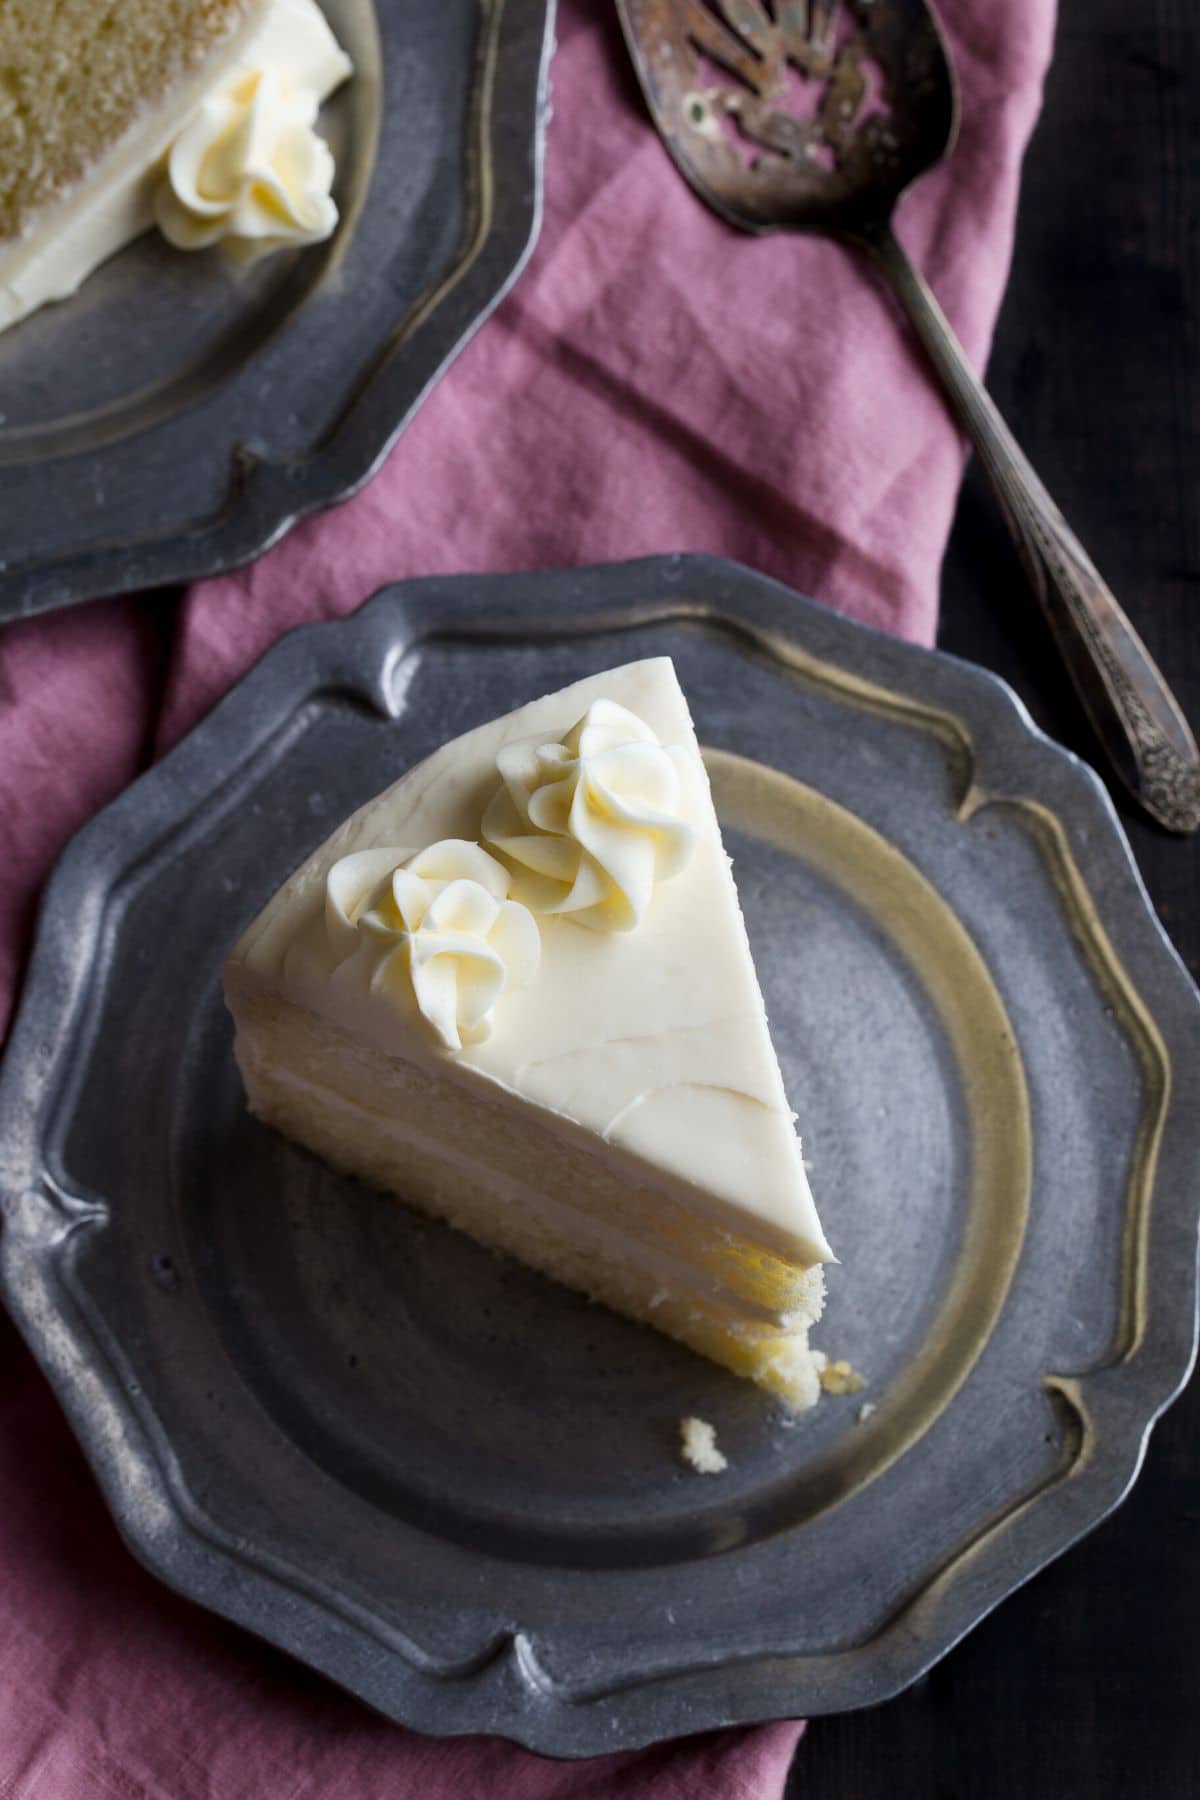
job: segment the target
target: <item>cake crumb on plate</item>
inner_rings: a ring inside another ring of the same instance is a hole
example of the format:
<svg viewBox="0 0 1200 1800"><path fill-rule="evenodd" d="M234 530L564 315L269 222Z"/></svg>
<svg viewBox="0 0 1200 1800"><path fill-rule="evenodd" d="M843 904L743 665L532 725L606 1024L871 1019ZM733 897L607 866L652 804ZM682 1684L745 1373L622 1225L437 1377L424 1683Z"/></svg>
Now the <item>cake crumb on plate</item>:
<svg viewBox="0 0 1200 1800"><path fill-rule="evenodd" d="M728 1467L728 1460L717 1447L715 1430L711 1423L699 1418L689 1416L680 1420L681 1453L685 1461L698 1473L715 1474L722 1472Z"/></svg>
<svg viewBox="0 0 1200 1800"><path fill-rule="evenodd" d="M853 1394L862 1390L866 1384L866 1378L852 1367L845 1359L827 1362L820 1370L819 1377L821 1385L825 1392L835 1395Z"/></svg>

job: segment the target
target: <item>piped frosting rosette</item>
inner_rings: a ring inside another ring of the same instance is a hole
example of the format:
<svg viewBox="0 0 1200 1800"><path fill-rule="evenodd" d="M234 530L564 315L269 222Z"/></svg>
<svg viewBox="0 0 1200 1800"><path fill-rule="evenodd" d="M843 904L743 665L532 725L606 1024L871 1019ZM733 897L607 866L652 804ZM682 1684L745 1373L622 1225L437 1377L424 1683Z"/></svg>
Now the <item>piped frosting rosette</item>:
<svg viewBox="0 0 1200 1800"><path fill-rule="evenodd" d="M506 990L526 987L536 974L541 952L537 924L525 907L509 898L509 872L479 844L448 838L415 853L385 847L353 853L335 862L326 879L324 931L336 964L329 979L367 990L405 1013L417 1012L447 1050L485 1040L491 1033L493 1008Z"/></svg>
<svg viewBox="0 0 1200 1800"><path fill-rule="evenodd" d="M178 249L199 250L219 242L238 260L249 261L282 247L320 242L332 233L339 213L331 196L335 159L316 129L320 92L309 86L290 87L269 69L242 71L224 89L205 98L172 146L155 199L156 220L165 237Z"/></svg>
<svg viewBox="0 0 1200 1800"><path fill-rule="evenodd" d="M481 835L513 870L513 894L534 913L566 915L577 923L599 931L631 931L642 921L657 883L682 871L694 849L695 829L679 816L681 793L677 751L662 746L653 731L635 715L610 700L596 700L560 743L528 739L504 747L496 761L503 782L484 813Z"/></svg>

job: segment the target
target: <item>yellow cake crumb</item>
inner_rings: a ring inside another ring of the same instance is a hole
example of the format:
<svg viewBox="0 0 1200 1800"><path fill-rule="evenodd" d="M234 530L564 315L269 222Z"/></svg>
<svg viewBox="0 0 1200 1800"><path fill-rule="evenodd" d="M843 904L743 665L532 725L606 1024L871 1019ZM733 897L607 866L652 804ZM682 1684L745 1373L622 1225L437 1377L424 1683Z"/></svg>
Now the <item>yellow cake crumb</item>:
<svg viewBox="0 0 1200 1800"><path fill-rule="evenodd" d="M684 1459L696 1472L704 1474L718 1474L728 1468L728 1460L717 1447L715 1430L711 1423L696 1417L689 1416L680 1420L681 1453Z"/></svg>
<svg viewBox="0 0 1200 1800"><path fill-rule="evenodd" d="M820 1383L825 1392L834 1395L846 1395L860 1392L866 1385L866 1378L853 1368L847 1360L827 1361L819 1374Z"/></svg>

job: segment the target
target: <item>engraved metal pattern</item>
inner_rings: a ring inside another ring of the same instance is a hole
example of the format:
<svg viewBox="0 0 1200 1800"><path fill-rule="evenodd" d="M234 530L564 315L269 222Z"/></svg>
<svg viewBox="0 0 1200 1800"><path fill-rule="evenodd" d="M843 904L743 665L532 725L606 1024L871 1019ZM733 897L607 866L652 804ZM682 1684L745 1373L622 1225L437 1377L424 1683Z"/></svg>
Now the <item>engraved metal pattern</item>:
<svg viewBox="0 0 1200 1800"><path fill-rule="evenodd" d="M1200 1162L1200 1001L1151 912L1107 797L1090 770L1040 736L1002 683L945 657L881 638L728 563L673 558L589 571L411 582L385 591L350 619L289 634L182 745L78 835L53 878L0 1087L0 1287L64 1405L130 1545L171 1585L307 1660L400 1721L434 1732L499 1731L548 1754L584 1755L712 1726L846 1708L897 1693L1020 1582L1104 1516L1129 1490L1152 1426L1194 1358ZM820 1342L867 1373L869 1389L787 1424L774 1402L744 1381L335 1175L245 1116L217 979L223 950L279 882L343 814L454 732L620 659L672 653L696 718L823 1219L839 1253ZM720 1481L685 1474L676 1458L679 1416L712 1419L731 1465Z"/></svg>
<svg viewBox="0 0 1200 1800"><path fill-rule="evenodd" d="M1146 811L1169 831L1185 835L1200 829L1200 761L1192 734L1142 642L1119 608L1090 559L1055 510L1022 511L1026 491L1009 483L1010 504L1018 519L1024 561L1066 657L1074 656L1073 630L1085 638L1091 657L1076 659L1075 683L1100 738L1109 745L1114 764ZM1060 621L1057 605L1069 607L1069 624ZM1125 763L1125 738L1133 749Z"/></svg>
<svg viewBox="0 0 1200 1800"><path fill-rule="evenodd" d="M1142 641L1031 467L961 349L948 322L890 229L891 210L904 187L947 153L955 134L956 100L952 71L932 13L924 0L822 0L768 6L757 0L617 0L627 39L655 123L677 165L702 199L733 224L753 232L784 228L825 231L868 253L892 285L982 460L1087 713L1117 774L1143 808L1166 829L1183 834L1200 829L1200 750L1178 704ZM796 111L795 84L810 90L807 114ZM875 94L868 89L867 70L875 72Z"/></svg>

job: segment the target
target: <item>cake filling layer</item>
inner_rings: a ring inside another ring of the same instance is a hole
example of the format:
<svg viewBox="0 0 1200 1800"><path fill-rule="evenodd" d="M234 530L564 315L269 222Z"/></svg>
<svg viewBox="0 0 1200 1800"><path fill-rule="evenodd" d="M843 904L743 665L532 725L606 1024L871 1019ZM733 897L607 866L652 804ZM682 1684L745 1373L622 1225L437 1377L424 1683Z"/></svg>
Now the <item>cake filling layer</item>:
<svg viewBox="0 0 1200 1800"><path fill-rule="evenodd" d="M502 1175L479 1158L417 1129L409 1120L402 1123L286 1069L275 1067L256 1053L252 1039L241 1038L237 1053L250 1093L265 1103L251 1108L268 1116L282 1091L292 1090L296 1100L285 1104L289 1114L303 1108L304 1096L343 1115L346 1144L368 1129L376 1151L385 1151L398 1168L411 1167L415 1158L439 1160L481 1186L486 1186L498 1206L522 1216L529 1229L553 1237L569 1234L586 1254L630 1267L650 1297L647 1304L652 1311L668 1300L702 1312L718 1328L734 1329L757 1323L780 1332L794 1331L797 1306L784 1310L733 1292L699 1267L647 1245L644 1241L508 1175ZM810 1320L820 1312L820 1269L808 1271L805 1297L814 1308Z"/></svg>
<svg viewBox="0 0 1200 1800"><path fill-rule="evenodd" d="M819 1360L808 1347L807 1329L821 1311L821 1269L811 1270L807 1307L782 1322L729 1294L723 1301L694 1287L682 1286L641 1247L631 1257L624 1243L618 1255L612 1232L606 1245L574 1209L563 1207L557 1221L544 1204L529 1209L514 1184L498 1179L495 1168L396 1126L357 1105L258 1063L242 1044L238 1051L251 1111L334 1166L395 1194L427 1213L637 1321L650 1324L741 1376L748 1376L795 1407L811 1406L819 1394Z"/></svg>
<svg viewBox="0 0 1200 1800"><path fill-rule="evenodd" d="M694 1204L691 1189L618 1146L593 1137L570 1120L538 1107L455 1065L444 1072L397 1055L383 1057L339 1025L309 1012L248 972L231 967L226 973L227 988L239 1016L238 1055L249 1047L260 1069L285 1069L322 1092L339 1095L378 1118L402 1126L413 1121L419 1133L447 1146L484 1144L491 1176L523 1182L532 1173L541 1191L622 1232L671 1261L700 1271L714 1284L780 1317L805 1310L814 1284L820 1289L819 1265L781 1257L748 1235L754 1217L733 1221Z"/></svg>

